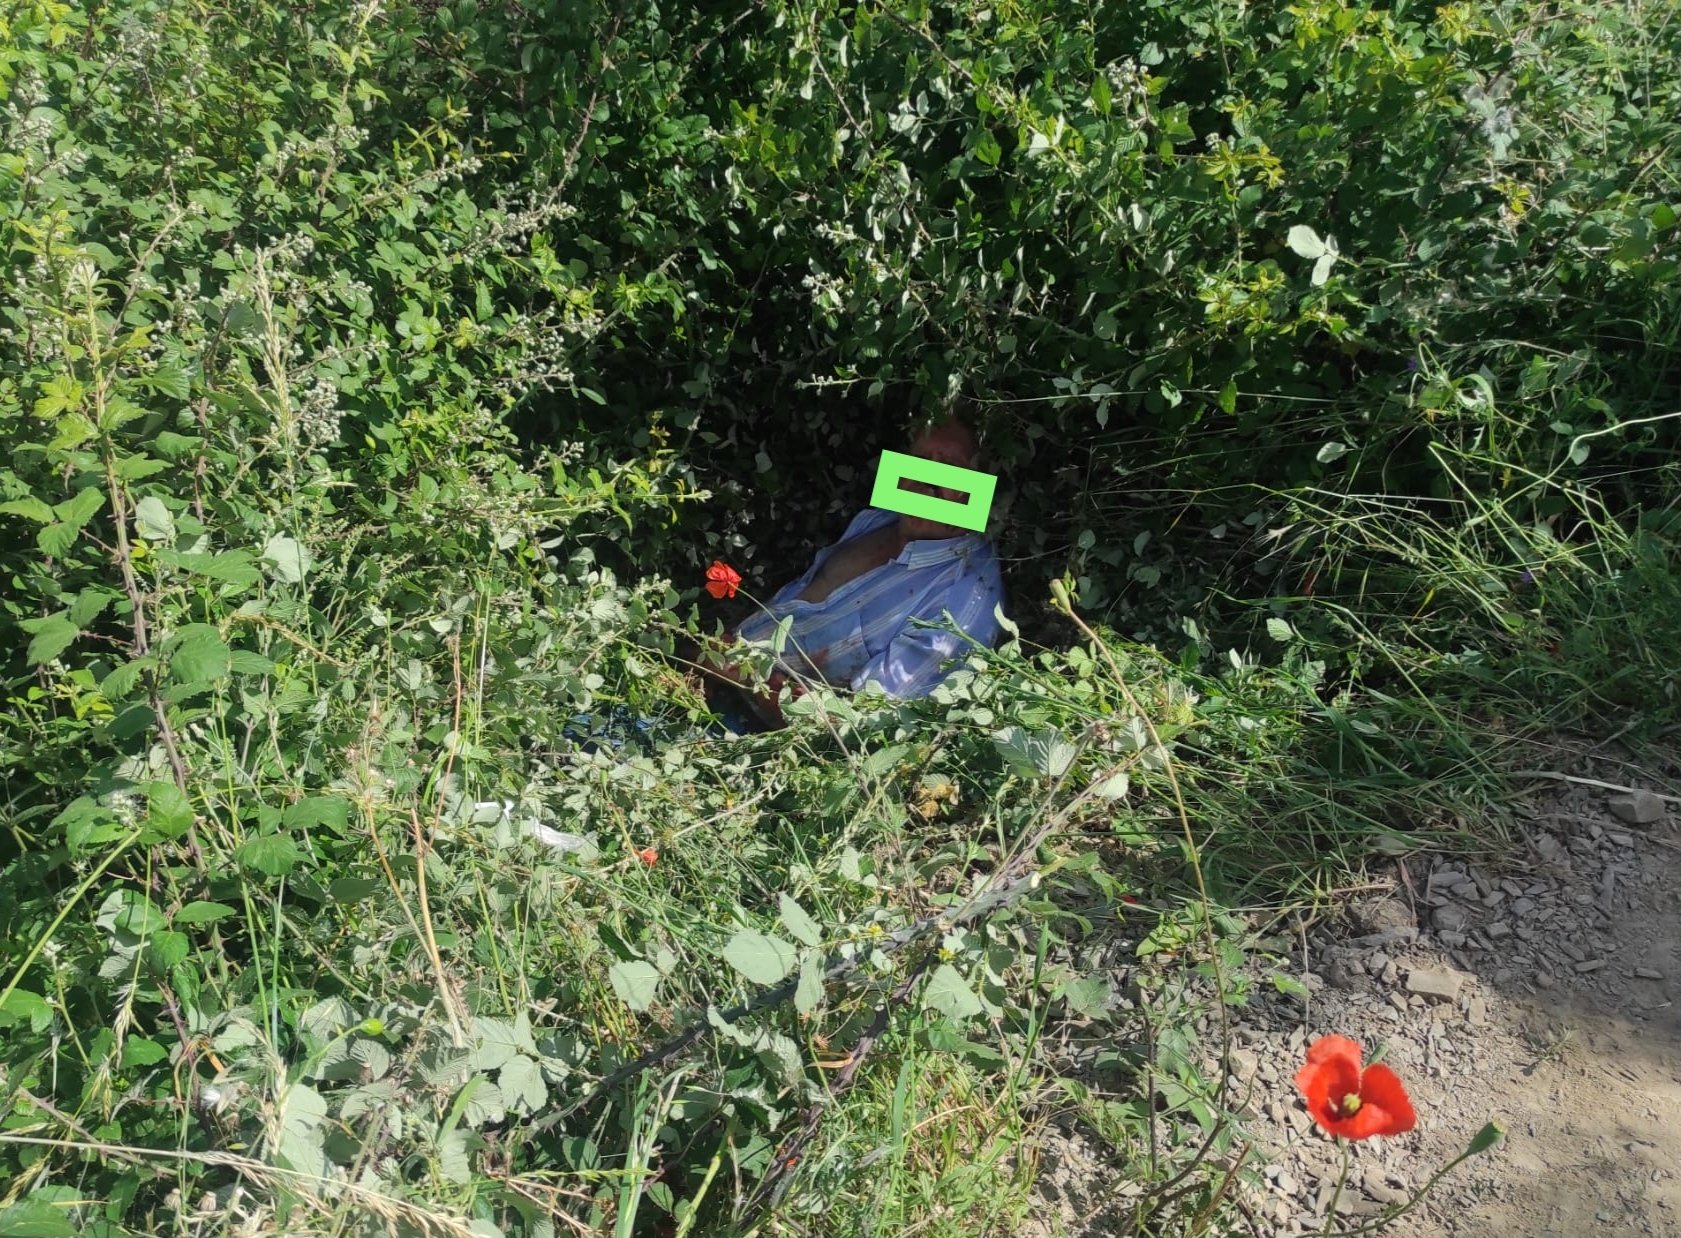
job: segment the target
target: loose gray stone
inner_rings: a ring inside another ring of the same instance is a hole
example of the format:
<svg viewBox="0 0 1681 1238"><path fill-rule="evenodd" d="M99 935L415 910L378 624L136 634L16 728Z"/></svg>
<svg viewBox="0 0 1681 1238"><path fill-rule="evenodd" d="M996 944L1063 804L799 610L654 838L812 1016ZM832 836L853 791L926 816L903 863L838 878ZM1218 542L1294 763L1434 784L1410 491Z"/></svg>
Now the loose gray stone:
<svg viewBox="0 0 1681 1238"><path fill-rule="evenodd" d="M1650 824L1660 820L1666 815L1665 801L1650 791L1637 790L1632 793L1612 796L1608 799L1607 806L1613 815L1630 824Z"/></svg>
<svg viewBox="0 0 1681 1238"><path fill-rule="evenodd" d="M1431 969L1415 968L1409 972L1406 983L1407 992L1415 996L1450 1002L1457 998L1465 979L1462 973L1446 969Z"/></svg>
<svg viewBox="0 0 1681 1238"><path fill-rule="evenodd" d="M1439 931L1463 932L1468 926L1469 916L1463 907L1451 903L1435 909L1432 915L1432 924Z"/></svg>
<svg viewBox="0 0 1681 1238"><path fill-rule="evenodd" d="M1362 934L1374 936L1398 930L1410 930L1415 928L1414 916L1406 903L1396 898L1382 897L1361 901L1350 908L1351 919ZM1388 940L1401 939L1398 935Z"/></svg>

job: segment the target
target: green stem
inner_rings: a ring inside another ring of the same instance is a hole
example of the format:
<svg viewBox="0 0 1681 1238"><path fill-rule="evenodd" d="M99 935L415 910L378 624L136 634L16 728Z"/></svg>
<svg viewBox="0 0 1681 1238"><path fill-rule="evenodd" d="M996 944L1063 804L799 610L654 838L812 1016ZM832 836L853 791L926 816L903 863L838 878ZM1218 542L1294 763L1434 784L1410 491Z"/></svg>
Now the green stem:
<svg viewBox="0 0 1681 1238"><path fill-rule="evenodd" d="M1439 1182L1443 1178L1460 1164L1481 1150L1468 1149L1436 1172L1413 1197L1392 1214L1387 1212L1374 1220L1354 1229L1339 1231L1333 1235L1328 1227L1325 1232L1328 1238L1353 1238L1357 1235L1372 1233L1405 1215L1420 1203Z"/></svg>
<svg viewBox="0 0 1681 1238"><path fill-rule="evenodd" d="M3 991L0 991L0 1008L4 1005L45 946L89 889L141 834L141 827L136 827L117 846L77 887L44 933L37 939Z"/></svg>
<svg viewBox="0 0 1681 1238"><path fill-rule="evenodd" d="M1338 1140L1341 1147L1341 1162L1339 1174L1327 1212L1326 1222L1321 1234L1322 1238L1333 1238L1337 1207L1346 1182L1351 1165L1351 1143L1347 1140Z"/></svg>

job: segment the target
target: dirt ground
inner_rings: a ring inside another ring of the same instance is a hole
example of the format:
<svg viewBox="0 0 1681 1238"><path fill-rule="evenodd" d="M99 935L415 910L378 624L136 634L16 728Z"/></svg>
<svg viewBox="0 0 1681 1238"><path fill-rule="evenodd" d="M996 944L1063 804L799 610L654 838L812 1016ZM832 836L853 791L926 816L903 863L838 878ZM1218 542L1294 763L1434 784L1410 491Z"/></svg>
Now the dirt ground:
<svg viewBox="0 0 1681 1238"><path fill-rule="evenodd" d="M1549 755L1550 778L1524 779L1524 798L1513 806L1518 851L1499 866L1417 856L1393 867L1336 918L1306 930L1288 971L1308 995L1280 994L1269 982L1238 1016L1232 1055L1234 1095L1266 1160L1265 1181L1246 1195L1261 1234L1282 1236L1321 1232L1336 1175L1337 1149L1311 1125L1291 1082L1309 1038L1338 1031L1383 1054L1407 1084L1419 1113L1419 1127L1408 1135L1356 1144L1354 1168L1338 1208L1345 1232L1373 1222L1456 1156L1487 1121L1498 1119L1508 1131L1503 1145L1458 1167L1415 1209L1381 1231L1397 1238L1456 1235L1496 1238L1681 1237L1681 858L1681 764L1637 767L1621 755L1561 741ZM1106 1234L1104 1194L1118 1189L1092 1145L1075 1136L1046 1150L1037 1232L1092 1238ZM1595 782L1646 791L1632 800Z"/></svg>

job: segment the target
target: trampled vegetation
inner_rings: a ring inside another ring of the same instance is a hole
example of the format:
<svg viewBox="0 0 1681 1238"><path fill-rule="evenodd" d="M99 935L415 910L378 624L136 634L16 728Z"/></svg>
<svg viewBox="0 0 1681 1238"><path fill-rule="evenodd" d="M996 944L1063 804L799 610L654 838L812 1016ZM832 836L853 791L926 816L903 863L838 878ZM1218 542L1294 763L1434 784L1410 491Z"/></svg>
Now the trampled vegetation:
<svg viewBox="0 0 1681 1238"><path fill-rule="evenodd" d="M0 363L0 1233L22 1234L1010 1233L1031 1206L1036 1133L1057 1114L1107 1148L1136 1234L1250 1233L1229 1171L1248 1138L1224 1091L1220 1035L1273 946L1266 909L1306 903L1372 853L1499 844L1499 779L1526 735L1562 726L1651 735L1677 721L1681 17L1667 0L1458 3L833 4L257 3L32 0L0 14L5 286ZM864 502L875 457L919 417L956 409L986 432L1014 626L925 701L808 696L789 731L727 743L681 737L703 710L676 651L737 615L699 590L705 564L723 558L765 597ZM618 707L672 719L670 738L587 753L562 733L577 713Z"/></svg>

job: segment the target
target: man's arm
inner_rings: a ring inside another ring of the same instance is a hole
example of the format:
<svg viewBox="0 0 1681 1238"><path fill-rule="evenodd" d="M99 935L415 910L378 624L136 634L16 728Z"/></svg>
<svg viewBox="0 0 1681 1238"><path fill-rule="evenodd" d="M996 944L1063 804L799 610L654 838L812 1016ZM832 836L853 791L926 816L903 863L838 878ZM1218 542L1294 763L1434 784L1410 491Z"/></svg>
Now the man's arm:
<svg viewBox="0 0 1681 1238"><path fill-rule="evenodd" d="M744 669L712 658L703 653L699 662L703 672L708 677L709 686L716 685L739 692L740 698L766 726L779 729L787 724L779 698L782 687L790 686L794 700L804 695L807 689L805 681L780 668L772 671L765 691L756 690L751 677ZM824 658L820 653L812 662L820 672Z"/></svg>

